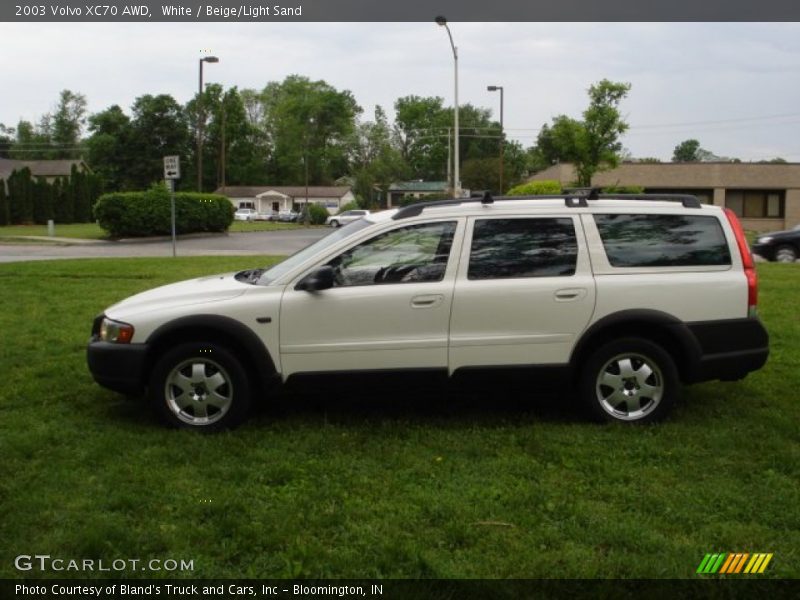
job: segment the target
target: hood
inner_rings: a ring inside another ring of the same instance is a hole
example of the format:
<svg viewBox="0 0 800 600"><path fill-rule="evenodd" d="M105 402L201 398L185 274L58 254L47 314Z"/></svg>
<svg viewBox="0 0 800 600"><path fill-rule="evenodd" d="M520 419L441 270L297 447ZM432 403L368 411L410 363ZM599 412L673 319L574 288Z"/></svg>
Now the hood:
<svg viewBox="0 0 800 600"><path fill-rule="evenodd" d="M112 318L122 318L122 314L127 315L155 310L161 310L174 307L207 303L234 298L244 293L252 285L237 280L234 272L219 275L209 276L184 281L155 288L132 296L108 308L105 313Z"/></svg>

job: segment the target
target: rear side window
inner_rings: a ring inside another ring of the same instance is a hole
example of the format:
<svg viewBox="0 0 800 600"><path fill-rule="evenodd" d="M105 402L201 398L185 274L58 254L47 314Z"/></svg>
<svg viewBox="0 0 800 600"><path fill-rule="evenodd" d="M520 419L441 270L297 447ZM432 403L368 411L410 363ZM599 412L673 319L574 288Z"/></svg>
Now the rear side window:
<svg viewBox="0 0 800 600"><path fill-rule="evenodd" d="M473 280L559 276L569 276L575 273L577 257L577 242L573 223L571 218L538 218L534 219L483 219L475 221L467 279Z"/></svg>
<svg viewBox="0 0 800 600"><path fill-rule="evenodd" d="M727 243L721 226L716 217L685 215L619 214L596 214L594 217L610 264L615 267L698 266L731 265L731 259Z"/></svg>

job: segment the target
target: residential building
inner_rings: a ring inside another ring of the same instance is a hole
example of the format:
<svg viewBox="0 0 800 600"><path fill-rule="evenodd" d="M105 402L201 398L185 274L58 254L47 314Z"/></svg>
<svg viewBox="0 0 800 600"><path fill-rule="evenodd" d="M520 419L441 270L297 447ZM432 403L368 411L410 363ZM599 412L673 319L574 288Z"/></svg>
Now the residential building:
<svg viewBox="0 0 800 600"><path fill-rule="evenodd" d="M330 214L335 214L345 205L356 200L349 186L285 186L225 186L217 189L214 193L227 196L235 208L252 208L260 213L281 212L293 210L299 212L307 202L324 206ZM306 198L306 189L308 194Z"/></svg>
<svg viewBox="0 0 800 600"><path fill-rule="evenodd" d="M742 163L738 162L644 163L626 162L614 169L596 173L591 184L598 187L619 186L641 186L648 193L687 193L695 195L703 202L728 207L739 216L745 229L757 231L772 231L789 229L800 223L800 163ZM575 169L570 163L560 163L535 174L529 180L556 180L566 187L573 186L576 179Z"/></svg>
<svg viewBox="0 0 800 600"><path fill-rule="evenodd" d="M51 182L57 178L70 176L73 165L77 167L80 171L89 172L90 170L86 163L82 160L74 160L70 159L58 160L20 160L0 158L0 179L7 180L13 171L29 168L34 179L40 177L42 177Z"/></svg>

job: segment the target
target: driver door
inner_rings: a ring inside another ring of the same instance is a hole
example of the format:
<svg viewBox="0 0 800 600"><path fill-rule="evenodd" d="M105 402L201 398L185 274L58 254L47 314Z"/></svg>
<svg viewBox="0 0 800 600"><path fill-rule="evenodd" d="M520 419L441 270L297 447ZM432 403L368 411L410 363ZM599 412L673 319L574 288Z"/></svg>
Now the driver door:
<svg viewBox="0 0 800 600"><path fill-rule="evenodd" d="M282 299L280 314L280 347L283 378L296 373L347 371L448 368L448 332L458 254L452 248L460 243L464 225L463 218L396 226L352 247L324 263L333 267L335 284L329 289L311 292L295 289L297 281L287 286Z"/></svg>

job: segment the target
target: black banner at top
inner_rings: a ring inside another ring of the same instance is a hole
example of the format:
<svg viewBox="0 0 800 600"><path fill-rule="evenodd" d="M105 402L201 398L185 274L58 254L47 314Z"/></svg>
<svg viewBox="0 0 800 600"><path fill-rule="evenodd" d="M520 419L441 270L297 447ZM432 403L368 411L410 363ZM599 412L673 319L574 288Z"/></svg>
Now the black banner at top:
<svg viewBox="0 0 800 600"><path fill-rule="evenodd" d="M792 0L658 0L651 2L639 0L327 0L20 0L4 0L0 5L0 21L15 22L334 22L419 22L428 21L441 14L451 21L500 22L762 22L800 21L800 2Z"/></svg>

